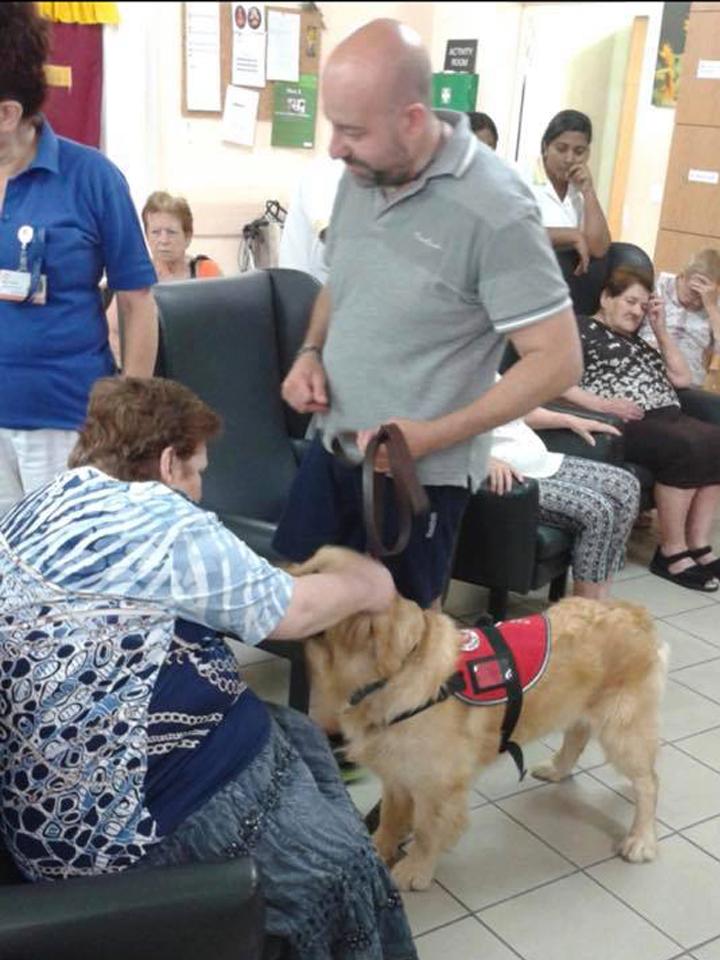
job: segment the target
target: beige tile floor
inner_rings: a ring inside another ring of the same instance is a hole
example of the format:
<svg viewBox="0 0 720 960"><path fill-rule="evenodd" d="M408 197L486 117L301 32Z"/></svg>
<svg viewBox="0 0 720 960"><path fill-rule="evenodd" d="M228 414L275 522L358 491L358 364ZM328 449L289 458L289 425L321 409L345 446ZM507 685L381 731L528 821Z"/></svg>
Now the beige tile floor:
<svg viewBox="0 0 720 960"><path fill-rule="evenodd" d="M471 803L470 828L457 847L443 856L430 891L407 895L405 901L421 960L680 960L720 960L720 594L704 595L676 587L647 573L647 562L653 547L653 530L633 532L626 566L614 585L613 595L645 604L654 616L658 630L671 646L670 676L663 706L663 744L660 755L659 856L654 864L628 865L613 855L614 845L631 822L630 786L606 764L599 748L590 744L573 779L559 785L541 784L528 778L520 784L510 758L501 758L478 778ZM254 651L249 657L241 653L249 683L263 696L283 703L287 692L287 664ZM454 583L448 598L447 611L468 621L485 606L484 590ZM370 776L350 788L353 800L365 813L379 797L378 783ZM511 613L544 608L545 599L541 595L512 598ZM526 750L527 765L550 753L558 738L551 738Z"/></svg>

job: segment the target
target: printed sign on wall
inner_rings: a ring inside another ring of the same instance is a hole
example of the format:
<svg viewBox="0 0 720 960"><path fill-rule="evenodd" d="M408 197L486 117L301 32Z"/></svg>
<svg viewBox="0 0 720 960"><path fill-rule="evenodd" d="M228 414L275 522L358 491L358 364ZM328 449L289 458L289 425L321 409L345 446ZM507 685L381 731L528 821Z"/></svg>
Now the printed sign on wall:
<svg viewBox="0 0 720 960"><path fill-rule="evenodd" d="M474 73L476 62L478 41L476 40L447 40L444 68L446 72Z"/></svg>

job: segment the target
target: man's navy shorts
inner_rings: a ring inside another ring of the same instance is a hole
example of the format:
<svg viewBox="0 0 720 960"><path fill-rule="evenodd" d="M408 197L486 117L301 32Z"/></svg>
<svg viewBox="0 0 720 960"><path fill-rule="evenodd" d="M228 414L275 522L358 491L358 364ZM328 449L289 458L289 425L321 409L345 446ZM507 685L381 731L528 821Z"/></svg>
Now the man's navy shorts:
<svg viewBox="0 0 720 960"><path fill-rule="evenodd" d="M362 472L360 467L348 465L327 451L318 433L312 442L301 463L282 518L273 541L273 547L281 556L294 561L304 561L323 545L341 545L365 553L366 543L362 505ZM392 573L398 593L426 608L443 593L448 581L456 537L469 496L467 488L447 485L425 487L430 503L430 513L414 519L408 547L398 556L383 558L383 562ZM393 543L397 534L397 512L392 478L385 478L383 543Z"/></svg>

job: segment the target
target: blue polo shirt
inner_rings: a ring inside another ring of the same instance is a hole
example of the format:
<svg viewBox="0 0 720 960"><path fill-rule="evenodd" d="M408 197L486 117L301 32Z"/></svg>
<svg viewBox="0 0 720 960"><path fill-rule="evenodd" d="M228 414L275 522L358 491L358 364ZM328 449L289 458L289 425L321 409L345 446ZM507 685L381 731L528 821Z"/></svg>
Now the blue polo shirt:
<svg viewBox="0 0 720 960"><path fill-rule="evenodd" d="M27 250L29 270L39 263L47 279L47 301L45 305L0 301L0 427L19 429L55 428L78 429L84 420L90 388L96 379L113 373L114 367L99 287L104 271L111 289L120 291L147 288L157 282L126 180L118 168L97 150L57 136L45 119L38 134L37 153L29 166L8 181L0 221L0 269L18 270L21 249L17 234L20 226L31 226L35 235Z"/></svg>

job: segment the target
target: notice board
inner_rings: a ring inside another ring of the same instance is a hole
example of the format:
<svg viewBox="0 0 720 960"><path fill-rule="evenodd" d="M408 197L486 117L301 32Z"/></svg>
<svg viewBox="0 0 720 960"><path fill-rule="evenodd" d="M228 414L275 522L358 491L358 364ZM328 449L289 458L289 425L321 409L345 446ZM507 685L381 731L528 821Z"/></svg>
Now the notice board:
<svg viewBox="0 0 720 960"><path fill-rule="evenodd" d="M322 25L322 17L319 11L271 5L266 5L266 11L276 10L284 12L300 13L300 49L299 70L300 74L319 74ZM220 105L224 104L226 87L230 84L232 75L232 41L231 2L220 2L220 55L218 67L218 82L220 93ZM222 106L218 111L196 110L187 110L186 19L185 2L182 7L182 67L181 90L181 111L183 117L203 117L220 118L222 114ZM265 88L257 88L260 95L257 118L258 122L272 120L275 81L267 81Z"/></svg>

